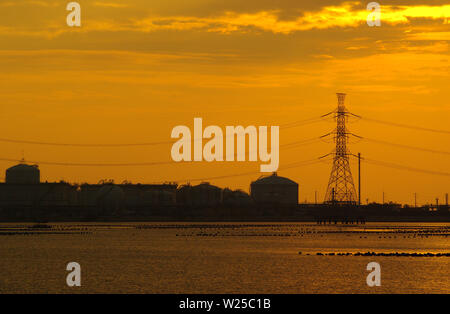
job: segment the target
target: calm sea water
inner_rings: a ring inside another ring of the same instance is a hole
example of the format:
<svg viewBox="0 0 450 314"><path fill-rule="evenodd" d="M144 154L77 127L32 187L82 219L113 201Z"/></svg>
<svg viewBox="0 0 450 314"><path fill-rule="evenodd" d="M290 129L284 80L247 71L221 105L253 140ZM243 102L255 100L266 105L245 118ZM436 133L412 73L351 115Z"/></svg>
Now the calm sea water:
<svg viewBox="0 0 450 314"><path fill-rule="evenodd" d="M316 253L363 252L395 252L450 253L450 224L436 223L370 223L363 226L347 225L320 226L310 223L261 224L243 223L199 224L159 224L155 223L79 224L53 224L54 230L35 230L24 224L1 224L0 229L0 293L283 293L450 293L450 257L374 257L352 256L317 256ZM82 287L69 289L66 284L66 264L74 261L81 265ZM369 288L366 283L368 262L378 262L381 266L381 287Z"/></svg>

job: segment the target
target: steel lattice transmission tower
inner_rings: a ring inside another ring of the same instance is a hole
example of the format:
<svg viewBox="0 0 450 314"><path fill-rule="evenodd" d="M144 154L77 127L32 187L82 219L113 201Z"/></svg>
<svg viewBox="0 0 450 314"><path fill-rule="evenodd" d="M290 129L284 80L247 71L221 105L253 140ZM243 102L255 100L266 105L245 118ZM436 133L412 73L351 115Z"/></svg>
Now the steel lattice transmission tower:
<svg viewBox="0 0 450 314"><path fill-rule="evenodd" d="M356 204L357 197L352 175L349 162L349 157L350 153L347 147L349 131L347 131L346 124L349 113L346 109L344 103L346 94L341 93L337 93L338 101L338 108L334 112L337 123L337 129L333 132L336 145L334 153L333 164L325 198L325 203L342 204Z"/></svg>

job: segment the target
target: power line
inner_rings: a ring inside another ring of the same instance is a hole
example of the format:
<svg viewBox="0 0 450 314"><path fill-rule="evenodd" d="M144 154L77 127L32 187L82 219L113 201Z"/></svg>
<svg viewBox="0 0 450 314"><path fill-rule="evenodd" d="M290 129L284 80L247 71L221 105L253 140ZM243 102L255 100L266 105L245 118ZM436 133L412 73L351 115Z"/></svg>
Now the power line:
<svg viewBox="0 0 450 314"><path fill-rule="evenodd" d="M405 124L401 123L387 121L376 119L364 117L361 117L361 119L371 122L387 125L393 126L410 129L429 132L445 134L450 134L450 130L444 130L431 128L427 128L418 126Z"/></svg>
<svg viewBox="0 0 450 314"><path fill-rule="evenodd" d="M176 164L176 162L172 161L143 162L131 163L107 163L103 162L99 163L85 163L63 162L39 161L27 160L28 163L57 166L63 166L86 167L121 167L144 166L154 166L161 165ZM280 145L280 149L292 149L300 146L314 144L312 143L320 142L320 138L311 138L303 140L296 141L282 145ZM0 161L15 162L24 162L20 159L8 158L0 158ZM247 155L254 151L249 151L251 152L246 152ZM238 156L236 151L233 156ZM228 155L224 157L232 156Z"/></svg>
<svg viewBox="0 0 450 314"><path fill-rule="evenodd" d="M158 165L173 164L173 161L157 162L150 162L128 163L84 163L62 162L35 161L27 160L28 163L43 165L63 166L67 166L90 167L116 167L139 166L153 166ZM23 162L23 160L14 159L6 158L0 158L0 161L17 162Z"/></svg>
<svg viewBox="0 0 450 314"><path fill-rule="evenodd" d="M362 158L362 160L370 164L372 164L396 169L410 171L415 172L419 172L429 174L444 176L450 176L450 173L446 172L437 171L418 168L402 165L397 164L389 162L379 161L371 159L366 158Z"/></svg>
<svg viewBox="0 0 450 314"><path fill-rule="evenodd" d="M176 141L147 142L139 143L130 143L108 144L91 144L83 143L85 144L77 143L68 143L46 142L26 140L20 140L4 138L0 138L0 142L4 142L22 144L38 145L49 146L55 146L78 147L121 147L144 146L153 146L167 144L171 144Z"/></svg>
<svg viewBox="0 0 450 314"><path fill-rule="evenodd" d="M280 146L280 150L281 148L288 149L311 144L315 143L322 142L322 141L320 137L316 137L314 138L306 139L304 140L296 141L289 143L281 145Z"/></svg>
<svg viewBox="0 0 450 314"><path fill-rule="evenodd" d="M421 147L413 146L402 144L394 143L386 141L373 139L365 137L362 139L372 142L391 146L420 151L434 153L439 154L450 155L450 151L446 151L430 149Z"/></svg>
<svg viewBox="0 0 450 314"><path fill-rule="evenodd" d="M306 125L310 124L324 121L324 119L322 117L318 116L319 117L315 117L307 119L289 123L283 124L280 125L280 129L285 129L297 127Z"/></svg>
<svg viewBox="0 0 450 314"><path fill-rule="evenodd" d="M239 173L235 174L219 176L190 179L176 180L173 182L194 182L212 180L216 180L230 178L234 177L247 176L252 175L259 174L262 172L253 171L251 172ZM292 163L278 169L278 171L283 171L287 169L296 168L304 166L306 166L318 163L323 162L323 160L320 160L316 158L299 162Z"/></svg>
<svg viewBox="0 0 450 314"><path fill-rule="evenodd" d="M127 147L153 146L174 144L178 140L158 141L152 142L130 143L103 144L97 143L71 143L55 142L43 141L25 140L6 138L0 138L0 142L20 144L36 145L49 146L72 147L100 147L98 148ZM280 125L280 129L287 129L301 126L322 121L321 117L315 117L307 119L293 122ZM194 141L203 139L193 139ZM232 135L235 136L235 134Z"/></svg>

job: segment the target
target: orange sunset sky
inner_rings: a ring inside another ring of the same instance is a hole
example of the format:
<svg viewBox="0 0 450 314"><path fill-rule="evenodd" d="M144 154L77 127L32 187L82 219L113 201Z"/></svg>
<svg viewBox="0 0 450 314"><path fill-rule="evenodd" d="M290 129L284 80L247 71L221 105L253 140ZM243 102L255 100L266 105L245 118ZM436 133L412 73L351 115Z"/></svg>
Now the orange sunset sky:
<svg viewBox="0 0 450 314"><path fill-rule="evenodd" d="M203 125L281 125L317 117L336 108L336 92L347 92L346 108L363 117L450 131L450 5L447 0L382 0L381 27L369 27L366 22L368 1L294 0L122 0L79 0L82 10L82 28L71 28L66 25L66 0L0 0L0 173L3 181L5 169L13 165L24 156L27 161L75 163L126 163L169 162L158 166L126 166L89 167L40 164L42 180L96 183L102 179L148 183L168 181L184 183L188 180L255 172L249 175L205 180L219 186L248 190L250 182L258 178L260 163L170 163L170 145L131 147L81 147L22 144L3 141L14 140L65 143L106 144L169 141L172 128L178 125L193 126L193 117L203 117ZM408 171L363 163L362 200L381 201L384 190L386 199L412 204L417 191L419 204L432 202L450 192L450 176ZM289 167L292 163L315 159L333 150L331 141L317 141L312 144L280 148L280 174L299 182L300 201L313 201L315 190L322 201L331 168L331 162L320 162L300 167ZM413 150L362 140L351 140L350 150L374 160L450 174L450 155ZM364 137L417 147L450 152L450 134L412 130L355 119L348 125L352 132ZM280 145L318 137L333 130L333 120L280 129ZM357 168L353 160L352 169L356 181Z"/></svg>

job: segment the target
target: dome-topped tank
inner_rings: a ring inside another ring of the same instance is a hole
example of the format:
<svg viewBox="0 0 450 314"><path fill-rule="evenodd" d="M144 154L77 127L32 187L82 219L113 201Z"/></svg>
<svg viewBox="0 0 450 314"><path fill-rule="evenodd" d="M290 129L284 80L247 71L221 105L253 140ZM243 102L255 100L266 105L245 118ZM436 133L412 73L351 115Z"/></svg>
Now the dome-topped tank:
<svg viewBox="0 0 450 314"><path fill-rule="evenodd" d="M272 175L268 176L264 176L253 182L252 181L252 185L267 185L265 184L273 185L271 184L280 185L297 186L299 185L295 182L287 178L283 177L277 175L277 173L273 173Z"/></svg>
<svg viewBox="0 0 450 314"><path fill-rule="evenodd" d="M261 204L271 204L275 203L280 204L289 204L294 205L298 203L298 184L295 182L287 178L278 176L276 172L272 174L273 175L261 177L257 180L251 183L251 195L254 201Z"/></svg>
<svg viewBox="0 0 450 314"><path fill-rule="evenodd" d="M5 179L6 183L11 184L38 184L40 181L40 171L37 165L28 165L24 163L19 164L7 169Z"/></svg>

